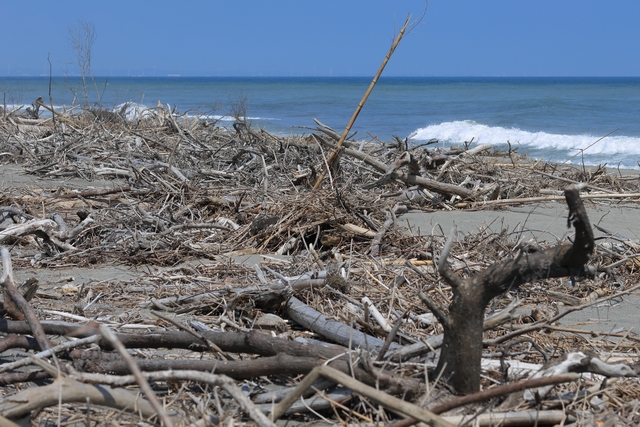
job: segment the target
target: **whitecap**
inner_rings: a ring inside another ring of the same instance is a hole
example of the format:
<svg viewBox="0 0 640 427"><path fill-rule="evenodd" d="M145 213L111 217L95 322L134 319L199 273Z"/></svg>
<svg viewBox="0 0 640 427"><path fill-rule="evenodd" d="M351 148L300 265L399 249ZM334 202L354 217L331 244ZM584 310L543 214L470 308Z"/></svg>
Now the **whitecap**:
<svg viewBox="0 0 640 427"><path fill-rule="evenodd" d="M155 114L155 108L149 107L145 105L132 102L127 102L115 106L112 110L114 112L120 114L122 113L124 118L127 120L134 120L147 117L151 115Z"/></svg>
<svg viewBox="0 0 640 427"><path fill-rule="evenodd" d="M580 134L576 135L551 133L543 131L531 132L516 128L508 128L497 126L490 126L470 120L445 122L417 129L413 141L427 141L435 138L443 145L461 144L468 140L477 143L489 143L499 147L506 146L508 141L514 147L520 147L529 154L554 161L564 161L584 152L585 158L587 164L617 163L621 162L628 167L637 167L640 159L640 137L617 135L602 136L586 134Z"/></svg>

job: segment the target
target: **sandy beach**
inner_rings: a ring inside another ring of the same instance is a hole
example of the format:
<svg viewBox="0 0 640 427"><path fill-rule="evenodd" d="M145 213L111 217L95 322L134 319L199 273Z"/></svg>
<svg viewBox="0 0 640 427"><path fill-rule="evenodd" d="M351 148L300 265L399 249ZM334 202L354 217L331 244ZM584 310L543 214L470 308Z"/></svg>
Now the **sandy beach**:
<svg viewBox="0 0 640 427"><path fill-rule="evenodd" d="M404 228L403 232L409 235L422 235L439 234L441 229L448 234L454 225L461 234L475 234L485 229L492 233L498 233L505 229L512 233L514 241L534 241L551 244L567 238L574 231L566 226L568 211L565 204L554 201L523 206L509 207L500 210L446 211L424 212L416 209L398 216L398 226ZM58 268L48 269L25 267L16 271L16 277L20 282L34 276L41 281L43 290L58 288L66 283L77 287L107 280L125 283L133 282L149 272L145 269L134 268L130 266L109 264L91 268ZM613 303L598 307L588 308L565 317L561 323L567 326L581 326L588 331L608 332L639 331L640 321L636 315L640 301L640 292ZM595 239L606 239L613 235L617 238L640 242L640 204L594 204L586 207L591 221L612 234L608 234L595 229ZM63 187L68 189L115 188L126 184L122 181L116 180L88 181L80 179L42 179L36 176L25 174L23 166L10 165L0 165L0 182L5 189L30 188L34 189ZM233 261L249 265L272 259L276 255L267 253L268 258L249 256L232 257ZM202 263L212 264L210 259L190 260L191 265ZM285 262L290 262L291 256L279 256ZM164 268L156 268L160 273ZM624 171L631 174L636 171Z"/></svg>
<svg viewBox="0 0 640 427"><path fill-rule="evenodd" d="M3 4L5 34L13 34L0 72L0 426L300 427L640 426L640 57L628 54L640 34L640 2L554 4L553 14L544 2L467 2L308 2L266 3L200 2L196 7L158 7L157 2L43 3L36 9L21 1Z"/></svg>
<svg viewBox="0 0 640 427"><path fill-rule="evenodd" d="M615 296L637 283L638 213L637 172L536 163L522 156L488 152L489 146L454 148L443 153L426 149L403 151L399 145L388 144L382 152L376 144L345 144L338 175L328 175L317 192L312 189L322 166L306 167L301 164L316 164L335 147L336 133L321 126L311 139L277 137L242 124L234 133L183 118L180 123L161 108L142 130L129 130L105 114L106 125L124 135L107 141L93 137L91 127L83 131L85 144L65 153L53 145L45 156L34 135L50 126L47 121L18 128L21 145L1 148L12 161L0 165L4 218L0 238L10 249L16 284L38 280L40 285L31 304L44 322L70 322L77 327L95 320L118 330L125 342L141 331L162 335L171 332L173 322L199 322L223 334L229 329L241 334L267 327L280 345L313 336L344 347L353 342L379 352L392 322L405 311L410 323L402 324L388 358L439 337L442 330L416 296L425 288L434 302L444 309L451 303L451 291L434 270L432 250L438 256L452 227L458 231L448 262L462 275L476 274L519 253L524 246L550 247L571 241L574 230L567 227L568 207L559 195L570 182L586 181L584 205L594 232L596 252L591 262L603 272L570 286L568 278L536 280L495 298L486 314L495 314L519 298L519 308L508 313L509 322L484 333L488 343L529 326L535 328L526 337L541 344L547 353L568 353L584 349L586 340L603 354L617 347L616 360L633 363L640 294ZM327 330L317 330L318 317L308 325L287 301L294 301L334 325ZM284 285L291 290L274 305L260 306L259 301ZM439 353L425 347L415 363L433 367ZM365 320L363 297L381 312L377 321ZM164 349L150 358L173 370ZM484 375L499 375L488 352ZM527 353L525 361L535 367L542 362L541 354ZM546 320L567 310L572 313L544 327ZM184 362L193 356L191 350L175 350ZM402 384L405 390L419 390L419 381ZM288 364L280 364L276 372L290 373ZM355 328L344 323L350 316L359 323ZM384 387L393 395L393 384ZM331 335L345 329L347 335ZM210 152L219 159L211 163Z"/></svg>

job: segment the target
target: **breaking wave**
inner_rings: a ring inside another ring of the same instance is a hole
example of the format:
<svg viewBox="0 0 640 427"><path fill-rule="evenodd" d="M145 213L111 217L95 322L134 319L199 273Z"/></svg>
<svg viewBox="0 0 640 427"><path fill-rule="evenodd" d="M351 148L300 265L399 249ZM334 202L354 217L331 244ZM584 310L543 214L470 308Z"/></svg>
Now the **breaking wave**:
<svg viewBox="0 0 640 427"><path fill-rule="evenodd" d="M640 137L622 136L613 134L606 137L586 134L574 135L547 133L543 131L533 132L523 130L516 128L508 128L497 126L490 126L470 120L446 122L417 129L413 138L415 142L436 139L443 145L460 144L473 139L473 143L488 143L501 147L510 142L513 148L520 147L519 151L534 157L554 161L565 161L580 153L584 149L584 159L586 164L602 164L607 163L612 166L619 163L623 166L637 168L640 160Z"/></svg>

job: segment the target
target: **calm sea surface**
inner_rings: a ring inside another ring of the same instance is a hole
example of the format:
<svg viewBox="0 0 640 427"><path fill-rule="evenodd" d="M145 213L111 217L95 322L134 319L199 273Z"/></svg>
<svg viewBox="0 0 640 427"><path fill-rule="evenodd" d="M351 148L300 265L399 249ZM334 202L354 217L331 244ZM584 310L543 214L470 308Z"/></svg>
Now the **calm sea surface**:
<svg viewBox="0 0 640 427"><path fill-rule="evenodd" d="M508 141L522 153L552 161L566 161L581 152L571 162L637 168L640 160L640 78L383 78L377 84L353 128L358 131L355 139L390 141L393 134L403 138L415 133L412 141L419 143L435 138L444 146L474 139L474 143L491 143L504 148ZM341 133L371 81L368 77L223 78L219 77L188 78L182 77L100 77L89 88L89 102L107 108L114 108L125 103L143 107L154 107L158 101L192 115L229 121L227 116L243 104L253 125L279 135L308 133L314 117ZM39 96L49 102L49 77L2 77L0 81L3 103L9 106L28 105ZM51 91L53 104L60 107L84 102L80 80L54 76ZM613 131L609 137L594 142Z"/></svg>

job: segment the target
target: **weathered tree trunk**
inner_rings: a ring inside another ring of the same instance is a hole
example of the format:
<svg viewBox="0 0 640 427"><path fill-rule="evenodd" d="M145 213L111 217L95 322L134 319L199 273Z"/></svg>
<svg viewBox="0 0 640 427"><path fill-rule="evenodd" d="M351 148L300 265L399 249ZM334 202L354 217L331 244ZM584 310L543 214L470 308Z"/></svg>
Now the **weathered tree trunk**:
<svg viewBox="0 0 640 427"><path fill-rule="evenodd" d="M449 382L456 391L463 393L471 393L480 389L480 364L482 353L483 321L484 310L487 305L478 300L483 298L467 285L465 290L459 289L454 295L447 320L443 325L444 329L443 343L437 369L438 373L443 371L444 378L448 378Z"/></svg>
<svg viewBox="0 0 640 427"><path fill-rule="evenodd" d="M450 247L450 241L445 245L438 268L443 277L452 286L453 296L448 315L436 314L443 324L444 332L443 344L437 370L442 373L456 392L467 394L479 391L482 348L483 316L486 307L493 298L508 290L515 289L524 283L546 278L585 275L584 266L593 250L594 242L592 230L585 210L579 195L580 185L571 185L564 190L569 210L569 224L573 224L576 230L574 243L559 245L544 250L524 252L519 253L516 257L496 264L466 279L456 276L445 260Z"/></svg>

